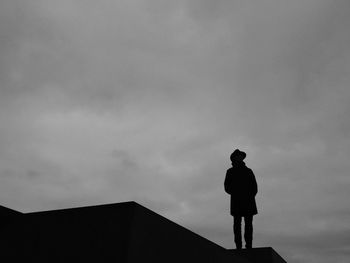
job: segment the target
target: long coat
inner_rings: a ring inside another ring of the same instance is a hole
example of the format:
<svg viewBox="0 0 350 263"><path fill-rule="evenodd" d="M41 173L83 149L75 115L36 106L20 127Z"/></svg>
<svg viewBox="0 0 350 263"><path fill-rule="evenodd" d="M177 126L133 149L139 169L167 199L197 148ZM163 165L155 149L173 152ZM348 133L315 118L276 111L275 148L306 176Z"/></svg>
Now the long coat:
<svg viewBox="0 0 350 263"><path fill-rule="evenodd" d="M232 216L237 215L241 216L254 215L258 213L256 204L255 197L258 191L257 184L253 171L245 165L244 161L235 163L229 170L228 168L225 179L224 186L226 192L231 195L230 212Z"/></svg>

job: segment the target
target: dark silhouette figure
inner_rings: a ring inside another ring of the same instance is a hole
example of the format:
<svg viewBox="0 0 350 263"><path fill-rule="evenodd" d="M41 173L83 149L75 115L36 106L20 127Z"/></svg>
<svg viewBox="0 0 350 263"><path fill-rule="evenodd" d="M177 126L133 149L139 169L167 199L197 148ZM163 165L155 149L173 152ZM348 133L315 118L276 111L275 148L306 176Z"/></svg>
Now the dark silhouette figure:
<svg viewBox="0 0 350 263"><path fill-rule="evenodd" d="M253 171L245 165L243 161L247 154L237 149L231 154L230 159L232 163L232 167L227 171L224 184L225 190L231 196L230 211L231 214L234 218L234 223L233 227L234 233L234 240L237 249L242 249L242 244L241 227L242 217L244 218L245 226L244 237L246 244L246 248L252 248L253 232L253 216L258 213L255 198L258 190L257 187L257 183Z"/></svg>

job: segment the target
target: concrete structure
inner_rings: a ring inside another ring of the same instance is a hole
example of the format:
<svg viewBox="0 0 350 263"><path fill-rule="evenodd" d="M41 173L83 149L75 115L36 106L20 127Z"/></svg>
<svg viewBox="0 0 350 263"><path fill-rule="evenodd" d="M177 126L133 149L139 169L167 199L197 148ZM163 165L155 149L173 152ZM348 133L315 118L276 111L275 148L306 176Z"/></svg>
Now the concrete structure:
<svg viewBox="0 0 350 263"><path fill-rule="evenodd" d="M0 206L0 217L2 237L0 246L4 248L3 258L8 258L7 262L16 262L17 260L29 262L119 262L123 263L150 262L161 262L176 263L181 262L224 263L228 262L237 263L282 263L286 262L271 248L260 248L238 251L225 249L210 241L171 221L134 202L121 203L30 213L25 214Z"/></svg>

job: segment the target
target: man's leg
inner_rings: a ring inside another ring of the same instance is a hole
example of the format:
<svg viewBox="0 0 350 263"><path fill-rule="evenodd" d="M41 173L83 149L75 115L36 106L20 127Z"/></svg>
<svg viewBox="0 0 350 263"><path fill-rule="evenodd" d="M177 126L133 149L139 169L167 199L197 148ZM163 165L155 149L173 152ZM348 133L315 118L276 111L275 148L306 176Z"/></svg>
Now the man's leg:
<svg viewBox="0 0 350 263"><path fill-rule="evenodd" d="M241 230L241 226L242 216L234 216L234 223L233 227L234 233L234 240L237 249L241 249L242 247L242 241Z"/></svg>
<svg viewBox="0 0 350 263"><path fill-rule="evenodd" d="M246 216L244 217L245 225L245 230L244 237L246 244L246 248L252 248L253 232L253 225L252 220L253 222L253 216Z"/></svg>

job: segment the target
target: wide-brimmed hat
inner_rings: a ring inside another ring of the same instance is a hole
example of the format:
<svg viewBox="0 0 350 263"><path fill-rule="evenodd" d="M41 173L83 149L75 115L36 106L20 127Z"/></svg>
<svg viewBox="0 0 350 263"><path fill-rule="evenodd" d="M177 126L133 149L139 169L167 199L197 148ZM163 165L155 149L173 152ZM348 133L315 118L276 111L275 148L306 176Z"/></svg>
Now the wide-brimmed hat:
<svg viewBox="0 0 350 263"><path fill-rule="evenodd" d="M246 157L246 153L242 151L241 151L238 149L236 149L230 156L230 160L233 161L243 161Z"/></svg>

